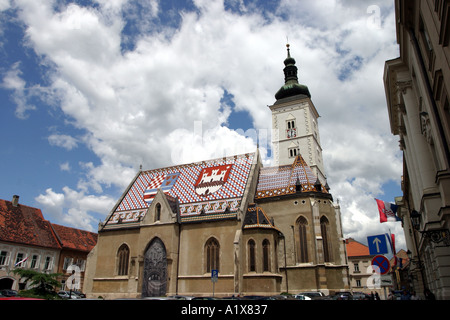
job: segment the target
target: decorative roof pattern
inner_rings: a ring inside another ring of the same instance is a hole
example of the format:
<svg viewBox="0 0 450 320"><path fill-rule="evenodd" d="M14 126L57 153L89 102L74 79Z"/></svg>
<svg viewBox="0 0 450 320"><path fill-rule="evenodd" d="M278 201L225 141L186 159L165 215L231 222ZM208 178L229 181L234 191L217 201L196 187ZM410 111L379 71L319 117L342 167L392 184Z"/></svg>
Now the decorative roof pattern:
<svg viewBox="0 0 450 320"><path fill-rule="evenodd" d="M329 192L324 188L300 154L295 159L292 165L289 165L274 167L261 168L260 171L256 195L255 198L259 199L284 195L297 193L297 186L300 188L301 192L309 192L313 191L327 193Z"/></svg>
<svg viewBox="0 0 450 320"><path fill-rule="evenodd" d="M181 221L208 220L205 215L220 214L224 217L235 216L240 205L254 159L256 154L252 153L226 158L222 158L195 163L144 171L139 174L108 220L107 224L132 222L136 222L143 218L146 211L160 187L167 196L178 199ZM192 220L192 216L203 216Z"/></svg>
<svg viewBox="0 0 450 320"><path fill-rule="evenodd" d="M243 227L243 229L254 229L259 228L270 229L274 229L280 231L274 225L272 221L268 218L266 214L262 208L256 206L256 204L249 204L244 220Z"/></svg>

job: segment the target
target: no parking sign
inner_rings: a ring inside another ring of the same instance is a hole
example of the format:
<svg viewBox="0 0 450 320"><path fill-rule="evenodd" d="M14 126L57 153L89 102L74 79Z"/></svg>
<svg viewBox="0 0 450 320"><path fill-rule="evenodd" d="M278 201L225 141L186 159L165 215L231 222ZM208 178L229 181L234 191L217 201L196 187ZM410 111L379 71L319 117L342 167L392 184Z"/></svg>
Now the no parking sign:
<svg viewBox="0 0 450 320"><path fill-rule="evenodd" d="M372 263L370 263L374 266L376 266L379 268L374 268L376 272L377 273L383 275L389 272L390 268L390 263L388 259L385 256L381 255L377 255L372 259Z"/></svg>

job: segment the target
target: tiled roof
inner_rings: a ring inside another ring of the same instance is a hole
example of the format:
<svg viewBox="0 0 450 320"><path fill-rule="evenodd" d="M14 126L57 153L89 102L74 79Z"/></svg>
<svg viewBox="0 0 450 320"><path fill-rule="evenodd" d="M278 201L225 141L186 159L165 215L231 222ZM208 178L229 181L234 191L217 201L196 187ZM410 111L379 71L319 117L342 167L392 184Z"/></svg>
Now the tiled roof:
<svg viewBox="0 0 450 320"><path fill-rule="evenodd" d="M45 220L40 209L19 204L15 206L9 201L0 199L0 241L31 245L36 246L59 249L60 245L56 237L49 221Z"/></svg>
<svg viewBox="0 0 450 320"><path fill-rule="evenodd" d="M367 246L351 238L347 239L346 240L347 255L348 257L365 256L370 256L369 249Z"/></svg>
<svg viewBox="0 0 450 320"><path fill-rule="evenodd" d="M188 222L235 217L243 196L252 165L255 157L254 153L241 155L158 169L142 171L138 174L125 194L119 201L112 214L107 218L106 225L123 224L140 221L143 217L160 187L164 193L170 197L177 199L179 206L179 213L182 222Z"/></svg>
<svg viewBox="0 0 450 320"><path fill-rule="evenodd" d="M87 231L73 228L59 225L53 223L52 225L61 242L63 248L89 252L93 249L97 242L98 234Z"/></svg>
<svg viewBox="0 0 450 320"><path fill-rule="evenodd" d="M273 197L290 194L293 194L297 192L296 186L300 183L301 192L310 192L314 191L317 192L328 193L327 189L319 182L318 186L315 184L319 181L301 155L297 156L292 165L288 165L273 167L261 168L260 171L256 195L255 199L259 199Z"/></svg>
<svg viewBox="0 0 450 320"><path fill-rule="evenodd" d="M256 206L256 204L249 204L244 220L243 227L243 229L253 229L257 228L272 229L278 230L274 225L272 221L268 218L266 214L262 208Z"/></svg>

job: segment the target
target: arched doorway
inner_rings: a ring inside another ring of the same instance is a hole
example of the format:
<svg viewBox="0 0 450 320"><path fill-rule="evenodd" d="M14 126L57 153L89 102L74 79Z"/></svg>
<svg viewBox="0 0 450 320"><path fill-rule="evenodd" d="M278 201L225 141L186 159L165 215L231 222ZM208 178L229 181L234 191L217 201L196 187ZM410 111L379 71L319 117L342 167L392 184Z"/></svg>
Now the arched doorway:
<svg viewBox="0 0 450 320"><path fill-rule="evenodd" d="M4 278L0 279L0 290L7 289L12 289L14 283L14 279L8 278Z"/></svg>
<svg viewBox="0 0 450 320"><path fill-rule="evenodd" d="M151 242L146 251L144 257L144 273L142 293L143 297L163 296L166 294L167 280L167 259L166 250L163 242L158 238L154 238Z"/></svg>

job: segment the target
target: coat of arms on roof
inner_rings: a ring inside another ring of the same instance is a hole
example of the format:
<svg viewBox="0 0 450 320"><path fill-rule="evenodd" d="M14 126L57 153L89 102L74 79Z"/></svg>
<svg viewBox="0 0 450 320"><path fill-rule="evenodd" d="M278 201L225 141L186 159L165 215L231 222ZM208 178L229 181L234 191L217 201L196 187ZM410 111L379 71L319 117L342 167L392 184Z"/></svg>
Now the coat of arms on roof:
<svg viewBox="0 0 450 320"><path fill-rule="evenodd" d="M155 196L160 187L163 191L165 193L169 192L175 183L180 173L176 172L177 173L164 174L155 176L151 181L145 191L143 195L144 201L150 204Z"/></svg>
<svg viewBox="0 0 450 320"><path fill-rule="evenodd" d="M195 190L198 195L205 196L216 192L224 185L228 178L232 165L228 164L229 165L224 165L206 168L202 169L195 185Z"/></svg>

